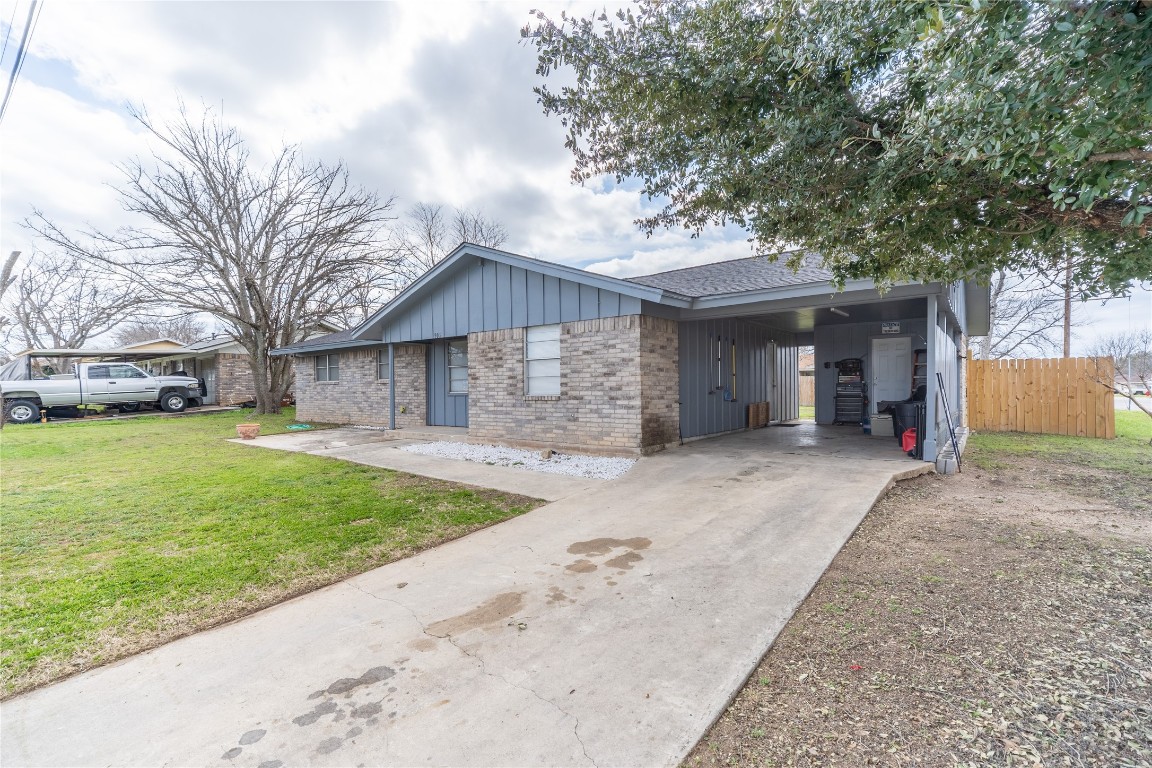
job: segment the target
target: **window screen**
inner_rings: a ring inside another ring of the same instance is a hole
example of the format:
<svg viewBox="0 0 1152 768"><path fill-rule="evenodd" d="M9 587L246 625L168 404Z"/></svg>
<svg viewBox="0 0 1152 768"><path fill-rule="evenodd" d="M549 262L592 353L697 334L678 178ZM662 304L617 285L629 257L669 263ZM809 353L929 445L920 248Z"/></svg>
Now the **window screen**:
<svg viewBox="0 0 1152 768"><path fill-rule="evenodd" d="M316 373L316 381L320 382L339 381L339 355L335 354L330 355L320 355L316 357L315 371Z"/></svg>
<svg viewBox="0 0 1152 768"><path fill-rule="evenodd" d="M531 327L527 329L525 351L525 367L526 395L560 395L560 325L552 325Z"/></svg>
<svg viewBox="0 0 1152 768"><path fill-rule="evenodd" d="M378 380L390 380L389 353L389 349L378 349L377 370L377 376Z"/></svg>
<svg viewBox="0 0 1152 768"><path fill-rule="evenodd" d="M463 339L448 342L448 362L449 384L448 393L453 394L466 394L468 390L468 345L467 340Z"/></svg>

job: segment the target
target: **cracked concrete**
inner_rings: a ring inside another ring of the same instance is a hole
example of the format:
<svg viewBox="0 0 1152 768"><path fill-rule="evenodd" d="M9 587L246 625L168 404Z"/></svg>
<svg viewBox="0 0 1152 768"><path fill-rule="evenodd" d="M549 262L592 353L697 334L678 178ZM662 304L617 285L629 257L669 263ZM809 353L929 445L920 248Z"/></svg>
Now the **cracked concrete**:
<svg viewBox="0 0 1152 768"><path fill-rule="evenodd" d="M514 766L660 766L677 764L718 715L869 508L895 477L931 468L903 457L894 443L845 436L826 456L816 450L826 437L797 433L800 428L751 432L696 443L642 460L630 474L506 522L223 626L0 704L0 761L4 766L119 765L335 766L340 765Z"/></svg>

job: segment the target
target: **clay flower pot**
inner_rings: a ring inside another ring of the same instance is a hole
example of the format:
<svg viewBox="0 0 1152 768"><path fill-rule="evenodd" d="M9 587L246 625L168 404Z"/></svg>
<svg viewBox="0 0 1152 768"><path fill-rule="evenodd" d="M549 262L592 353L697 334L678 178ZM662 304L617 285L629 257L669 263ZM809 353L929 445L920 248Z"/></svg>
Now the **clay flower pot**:
<svg viewBox="0 0 1152 768"><path fill-rule="evenodd" d="M248 440L253 439L259 436L261 424L257 423L244 423L236 425L237 434L242 439Z"/></svg>

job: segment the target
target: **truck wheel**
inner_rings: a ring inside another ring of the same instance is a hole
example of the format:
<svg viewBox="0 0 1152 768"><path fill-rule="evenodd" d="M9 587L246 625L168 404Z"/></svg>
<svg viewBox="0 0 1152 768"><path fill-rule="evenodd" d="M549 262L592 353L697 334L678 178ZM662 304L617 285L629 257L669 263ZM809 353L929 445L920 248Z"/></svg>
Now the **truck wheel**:
<svg viewBox="0 0 1152 768"><path fill-rule="evenodd" d="M141 410L141 402L130 402L128 403L122 403L118 404L117 409L122 412L131 413L137 412Z"/></svg>
<svg viewBox="0 0 1152 768"><path fill-rule="evenodd" d="M34 423L40 419L40 406L33 401L27 400L14 400L7 404L6 409L7 415L7 419L13 423L22 424Z"/></svg>
<svg viewBox="0 0 1152 768"><path fill-rule="evenodd" d="M172 413L179 413L184 411L187 407L187 398L183 395L177 392L170 392L163 395L160 399L160 406L165 412Z"/></svg>

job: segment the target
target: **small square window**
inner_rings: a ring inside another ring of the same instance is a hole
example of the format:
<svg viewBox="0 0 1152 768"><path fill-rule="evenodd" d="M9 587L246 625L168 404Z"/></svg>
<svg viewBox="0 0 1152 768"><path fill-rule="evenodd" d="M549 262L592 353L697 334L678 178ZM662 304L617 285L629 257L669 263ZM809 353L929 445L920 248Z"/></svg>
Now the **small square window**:
<svg viewBox="0 0 1152 768"><path fill-rule="evenodd" d="M525 340L525 380L526 394L532 396L555 396L561 394L560 377L560 324L531 327L527 329Z"/></svg>
<svg viewBox="0 0 1152 768"><path fill-rule="evenodd" d="M339 354L330 354L328 355L318 355L315 359L315 376L317 382L333 382L339 380Z"/></svg>

